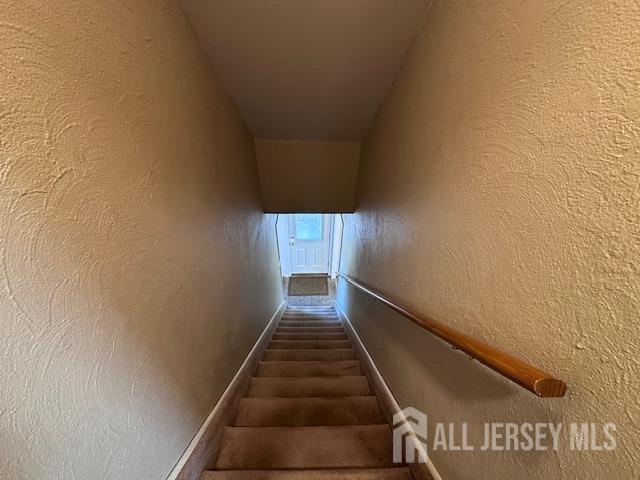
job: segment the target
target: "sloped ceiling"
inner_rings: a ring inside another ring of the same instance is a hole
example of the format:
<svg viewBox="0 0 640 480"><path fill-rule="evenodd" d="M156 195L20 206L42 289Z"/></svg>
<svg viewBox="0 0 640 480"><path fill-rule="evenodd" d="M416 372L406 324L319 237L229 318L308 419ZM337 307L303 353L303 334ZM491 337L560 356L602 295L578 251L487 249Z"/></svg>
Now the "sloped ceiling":
<svg viewBox="0 0 640 480"><path fill-rule="evenodd" d="M367 132L420 26L428 4L426 0L183 0L183 6L212 61L223 84L234 100L255 139L345 141L360 141Z"/></svg>

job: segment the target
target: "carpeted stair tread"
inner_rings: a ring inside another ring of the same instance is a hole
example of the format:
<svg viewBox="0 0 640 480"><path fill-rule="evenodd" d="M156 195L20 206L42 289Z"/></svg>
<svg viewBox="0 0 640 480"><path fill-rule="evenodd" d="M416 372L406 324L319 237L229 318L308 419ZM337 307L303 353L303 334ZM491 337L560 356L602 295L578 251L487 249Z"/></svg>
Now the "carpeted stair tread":
<svg viewBox="0 0 640 480"><path fill-rule="evenodd" d="M312 340L308 341L304 340L273 340L269 342L269 349L341 349L350 348L352 344L347 340L326 341L316 340Z"/></svg>
<svg viewBox="0 0 640 480"><path fill-rule="evenodd" d="M325 316L336 317L339 315L334 311L324 310L317 310L313 311L309 311L305 312L299 311L285 311L282 316L304 316L308 317L319 316Z"/></svg>
<svg viewBox="0 0 640 480"><path fill-rule="evenodd" d="M335 307L328 305L290 305L285 308L286 311L295 310L305 310L303 311L322 309L335 311Z"/></svg>
<svg viewBox="0 0 640 480"><path fill-rule="evenodd" d="M211 463L213 471L204 472L200 480L336 480L341 479L364 480L412 480L408 468L396 466L392 461L392 429L385 421L342 322L333 307L313 306L289 306L281 318L244 396L240 401L233 425L225 428L216 460Z"/></svg>
<svg viewBox="0 0 640 480"><path fill-rule="evenodd" d="M263 356L263 361L327 361L350 360L356 359L356 355L354 350L350 348L344 349L270 349L266 350Z"/></svg>
<svg viewBox="0 0 640 480"><path fill-rule="evenodd" d="M248 397L302 397L347 396L367 396L371 394L366 376L340 376L338 377L251 377L250 382Z"/></svg>
<svg viewBox="0 0 640 480"><path fill-rule="evenodd" d="M285 315L279 320L290 321L340 321L340 318L338 316L318 315L308 316L310 315L293 315L289 316Z"/></svg>
<svg viewBox="0 0 640 480"><path fill-rule="evenodd" d="M278 327L339 327L343 324L339 321L282 321L278 323Z"/></svg>
<svg viewBox="0 0 640 480"><path fill-rule="evenodd" d="M252 426L256 427L273 426L360 425L384 423L375 396L352 396L348 397L315 397L293 398L244 398L240 400L235 426Z"/></svg>
<svg viewBox="0 0 640 480"><path fill-rule="evenodd" d="M215 467L223 470L252 469L308 469L331 468L370 468L394 466L392 459L392 434L389 425L358 425L354 426L277 427L226 427Z"/></svg>
<svg viewBox="0 0 640 480"><path fill-rule="evenodd" d="M276 361L260 362L256 376L261 377L306 377L329 376L359 376L363 375L360 362L356 360L347 360L345 361Z"/></svg>
<svg viewBox="0 0 640 480"><path fill-rule="evenodd" d="M275 333L344 333L345 331L343 326L331 327L308 327L304 326L300 327L282 327L278 326Z"/></svg>
<svg viewBox="0 0 640 480"><path fill-rule="evenodd" d="M313 323L322 322L342 322L338 317L305 317L301 316L299 317L284 317L280 319L280 323L285 322Z"/></svg>
<svg viewBox="0 0 640 480"><path fill-rule="evenodd" d="M404 467L397 468L369 469L351 469L347 470L341 469L313 470L278 470L224 471L208 471L203 473L201 480L411 480L412 478L408 468Z"/></svg>
<svg viewBox="0 0 640 480"><path fill-rule="evenodd" d="M299 333L284 333L276 332L273 337L274 340L347 340L347 336L346 333L307 333L303 332Z"/></svg>
<svg viewBox="0 0 640 480"><path fill-rule="evenodd" d="M316 322L325 323L341 323L341 319L338 317L309 317L301 316L297 317L293 316L291 317L282 317L279 321L280 323L285 322L311 323L318 323Z"/></svg>

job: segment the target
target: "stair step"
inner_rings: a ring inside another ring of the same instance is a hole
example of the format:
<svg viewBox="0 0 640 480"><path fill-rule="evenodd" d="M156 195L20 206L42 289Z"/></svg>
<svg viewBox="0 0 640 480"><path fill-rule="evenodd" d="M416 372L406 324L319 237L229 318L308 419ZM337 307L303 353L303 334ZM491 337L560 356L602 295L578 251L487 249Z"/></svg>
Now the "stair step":
<svg viewBox="0 0 640 480"><path fill-rule="evenodd" d="M337 311L332 309L315 309L311 310L285 310L281 315L338 315Z"/></svg>
<svg viewBox="0 0 640 480"><path fill-rule="evenodd" d="M346 333L309 333L305 332L287 333L282 333L276 332L273 337L273 340L348 340Z"/></svg>
<svg viewBox="0 0 640 480"><path fill-rule="evenodd" d="M366 469L348 470L340 469L318 470L262 470L240 471L205 471L201 477L201 480L412 480L412 477L407 467L400 467L398 468Z"/></svg>
<svg viewBox="0 0 640 480"><path fill-rule="evenodd" d="M286 308L287 310L292 309L333 309L335 308L331 305L327 305L321 304L323 305L288 305Z"/></svg>
<svg viewBox="0 0 640 480"><path fill-rule="evenodd" d="M325 341L319 340L273 340L269 342L269 349L343 349L351 347L350 341L346 340Z"/></svg>
<svg viewBox="0 0 640 480"><path fill-rule="evenodd" d="M301 323L305 324L312 323L319 323L324 324L337 323L342 324L339 318L325 318L327 319L319 318L295 318L291 317L289 318L283 318L277 323Z"/></svg>
<svg viewBox="0 0 640 480"><path fill-rule="evenodd" d="M329 320L336 321L340 318L336 315L284 315L280 318L283 320Z"/></svg>
<svg viewBox="0 0 640 480"><path fill-rule="evenodd" d="M331 377L251 377L248 397L319 397L342 396L369 396L371 392L366 376L335 376Z"/></svg>
<svg viewBox="0 0 640 480"><path fill-rule="evenodd" d="M285 312L281 315L284 317L294 316L295 317L315 317L313 316L322 317L338 317L338 314L336 312L324 311L311 311L309 312Z"/></svg>
<svg viewBox="0 0 640 480"><path fill-rule="evenodd" d="M342 323L338 321L282 321L277 325L280 327L337 327L342 326Z"/></svg>
<svg viewBox="0 0 640 480"><path fill-rule="evenodd" d="M218 457L215 464L216 469L232 470L237 469L307 469L330 468L363 468L392 467L392 434L389 425L360 425L356 426L277 427L226 427Z"/></svg>
<svg viewBox="0 0 640 480"><path fill-rule="evenodd" d="M286 311L299 311L297 310L303 311L324 310L328 310L335 311L334 307L330 305L290 305L285 308Z"/></svg>
<svg viewBox="0 0 640 480"><path fill-rule="evenodd" d="M271 426L357 425L378 424L384 423L375 396L354 396L350 397L316 397L294 398L241 398L234 426L252 426L256 427Z"/></svg>
<svg viewBox="0 0 640 480"><path fill-rule="evenodd" d="M266 350L263 356L263 361L326 361L353 360L357 358L354 349L350 349L303 349L299 350L289 349L274 349Z"/></svg>
<svg viewBox="0 0 640 480"><path fill-rule="evenodd" d="M286 310L303 310L324 309L328 309L335 310L334 306L328 305L290 305L286 307Z"/></svg>
<svg viewBox="0 0 640 480"><path fill-rule="evenodd" d="M336 310L331 308L316 308L314 309L286 309L284 314L328 314L337 315Z"/></svg>
<svg viewBox="0 0 640 480"><path fill-rule="evenodd" d="M274 361L260 362L258 367L257 376L262 377L304 377L327 376L359 376L363 375L360 362L356 360L349 360L345 361Z"/></svg>
<svg viewBox="0 0 640 480"><path fill-rule="evenodd" d="M344 327L340 326L334 327L308 327L304 326L302 327L277 327L276 333L341 333L345 332Z"/></svg>
<svg viewBox="0 0 640 480"><path fill-rule="evenodd" d="M290 312L290 311L297 312L306 312L321 311L325 311L336 312L335 308L330 306L320 305L315 306L310 306L306 307L302 306L291 306L286 308L285 311Z"/></svg>
<svg viewBox="0 0 640 480"><path fill-rule="evenodd" d="M284 314L328 314L337 315L337 311L335 309L327 308L317 308L315 309L296 309L298 310L290 309L285 309Z"/></svg>

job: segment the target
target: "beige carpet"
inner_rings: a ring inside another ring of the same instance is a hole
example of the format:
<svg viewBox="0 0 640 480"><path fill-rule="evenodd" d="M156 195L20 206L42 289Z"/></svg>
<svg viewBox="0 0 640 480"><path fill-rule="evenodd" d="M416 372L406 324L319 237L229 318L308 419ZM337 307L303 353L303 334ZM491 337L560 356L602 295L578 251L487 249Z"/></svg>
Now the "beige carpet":
<svg viewBox="0 0 640 480"><path fill-rule="evenodd" d="M392 429L385 421L361 364L341 321L333 307L295 306L286 309L250 383L246 396L241 398L234 423L225 428L218 453L199 480L411 480L412 476L406 466L394 464L392 453Z"/></svg>
<svg viewBox="0 0 640 480"><path fill-rule="evenodd" d="M324 275L292 275L289 281L288 296L301 296L328 295L328 276Z"/></svg>

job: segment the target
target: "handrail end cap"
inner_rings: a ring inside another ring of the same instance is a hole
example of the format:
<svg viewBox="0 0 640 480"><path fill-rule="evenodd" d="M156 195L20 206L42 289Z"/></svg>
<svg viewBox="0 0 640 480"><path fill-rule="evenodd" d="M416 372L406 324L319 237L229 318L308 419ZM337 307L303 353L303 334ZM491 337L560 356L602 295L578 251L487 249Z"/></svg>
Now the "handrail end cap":
<svg viewBox="0 0 640 480"><path fill-rule="evenodd" d="M540 397L551 398L558 397L562 397L565 395L567 387L565 383L561 380L554 378L549 377L537 380L534 384L534 393Z"/></svg>

